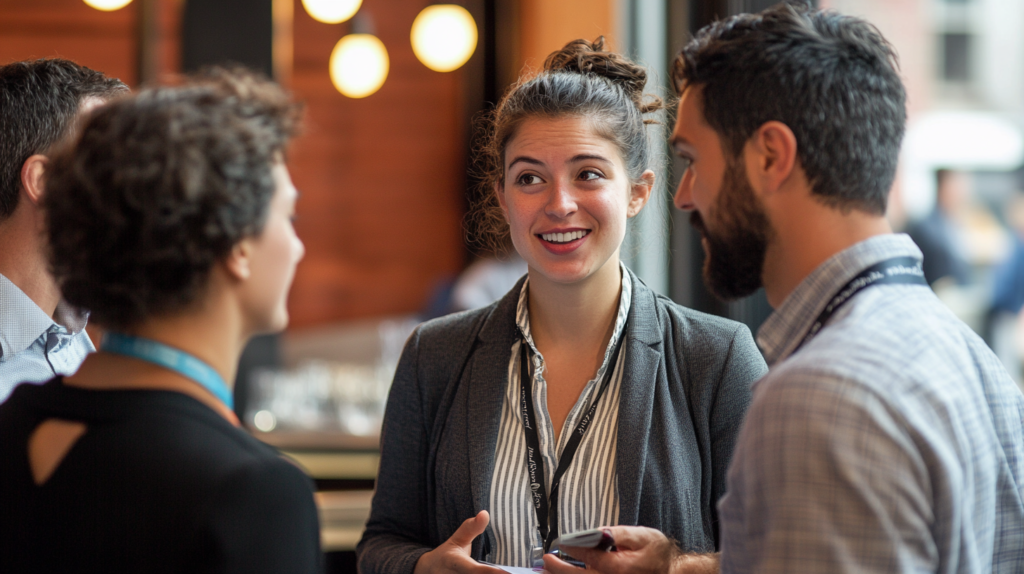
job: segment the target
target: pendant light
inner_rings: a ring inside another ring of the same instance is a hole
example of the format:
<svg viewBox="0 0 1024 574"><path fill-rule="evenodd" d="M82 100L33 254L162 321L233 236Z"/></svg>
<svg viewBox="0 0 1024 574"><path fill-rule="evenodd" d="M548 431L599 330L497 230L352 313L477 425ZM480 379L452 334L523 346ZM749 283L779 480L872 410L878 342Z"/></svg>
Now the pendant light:
<svg viewBox="0 0 1024 574"><path fill-rule="evenodd" d="M472 16L464 7L452 4L433 4L421 11L414 21L411 31L411 41L414 53L420 61L430 69L440 72L449 72L461 67L474 53L478 38L477 26Z"/></svg>
<svg viewBox="0 0 1024 574"><path fill-rule="evenodd" d="M122 8L128 5L133 0L84 0L85 4L95 9L102 11L114 11Z"/></svg>
<svg viewBox="0 0 1024 574"><path fill-rule="evenodd" d="M323 23L332 24L340 23L349 20L358 12L363 0L302 0L302 4L309 15L316 20Z"/></svg>
<svg viewBox="0 0 1024 574"><path fill-rule="evenodd" d="M340 93L351 98L361 98L369 96L378 91L385 81L389 70L389 61L388 54L383 42L373 34L372 23L368 14L361 12L356 15L352 25L353 33L345 36L339 40L332 52L329 63L330 76L333 84Z"/></svg>

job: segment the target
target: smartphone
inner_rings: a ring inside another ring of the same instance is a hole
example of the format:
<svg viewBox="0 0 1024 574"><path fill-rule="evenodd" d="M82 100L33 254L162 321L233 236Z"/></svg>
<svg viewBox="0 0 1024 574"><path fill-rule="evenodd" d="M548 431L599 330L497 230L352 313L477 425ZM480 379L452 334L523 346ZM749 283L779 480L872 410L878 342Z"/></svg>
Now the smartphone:
<svg viewBox="0 0 1024 574"><path fill-rule="evenodd" d="M614 550L615 543L613 538L610 533L602 529L592 529L563 535L556 541L558 547L567 546L573 547L590 548L610 551Z"/></svg>

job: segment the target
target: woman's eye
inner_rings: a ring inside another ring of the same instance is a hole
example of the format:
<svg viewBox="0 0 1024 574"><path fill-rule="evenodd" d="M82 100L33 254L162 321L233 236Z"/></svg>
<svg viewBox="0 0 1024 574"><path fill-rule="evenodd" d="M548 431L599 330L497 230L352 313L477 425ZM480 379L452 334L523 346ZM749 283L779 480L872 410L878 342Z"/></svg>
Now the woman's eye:
<svg viewBox="0 0 1024 574"><path fill-rule="evenodd" d="M678 159L679 159L680 173L684 175L691 166L693 162L693 158L683 156L679 156Z"/></svg>
<svg viewBox="0 0 1024 574"><path fill-rule="evenodd" d="M517 179L517 183L521 185L531 185L536 184L541 182L540 178L536 175L532 174L523 174Z"/></svg>
<svg viewBox="0 0 1024 574"><path fill-rule="evenodd" d="M599 173L591 170L587 170L580 173L580 179L587 181L598 179L602 176Z"/></svg>

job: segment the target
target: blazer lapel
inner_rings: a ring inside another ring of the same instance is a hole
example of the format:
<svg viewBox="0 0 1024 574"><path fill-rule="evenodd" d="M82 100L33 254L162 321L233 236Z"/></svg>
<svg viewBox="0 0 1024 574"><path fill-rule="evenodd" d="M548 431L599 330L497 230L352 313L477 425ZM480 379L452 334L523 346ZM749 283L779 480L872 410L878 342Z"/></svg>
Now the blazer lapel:
<svg viewBox="0 0 1024 574"><path fill-rule="evenodd" d="M470 471L470 482L475 513L488 507L490 487L495 459L495 453L507 380L507 373L511 344L503 348L498 342L482 345L473 360L468 374L472 379L468 381L466 431Z"/></svg>
<svg viewBox="0 0 1024 574"><path fill-rule="evenodd" d="M643 482L653 405L659 367L662 363L662 339L657 318L655 297L652 291L630 272L633 283L633 295L624 342L626 352L620 398L616 463L620 509L619 523L626 525L635 525L638 518L641 492Z"/></svg>
<svg viewBox="0 0 1024 574"><path fill-rule="evenodd" d="M511 348L516 338L515 316L518 299L525 276L500 302L480 332L478 346L466 375L465 383L467 407L466 431L468 450L471 492L475 512L488 508L491 482L495 460L495 452L508 376L508 367L511 356Z"/></svg>

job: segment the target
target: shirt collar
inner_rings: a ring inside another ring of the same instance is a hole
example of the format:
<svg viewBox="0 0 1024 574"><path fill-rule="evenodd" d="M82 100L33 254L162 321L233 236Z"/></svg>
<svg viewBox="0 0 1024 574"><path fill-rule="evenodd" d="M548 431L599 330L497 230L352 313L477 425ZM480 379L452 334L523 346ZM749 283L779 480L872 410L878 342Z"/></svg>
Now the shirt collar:
<svg viewBox="0 0 1024 574"><path fill-rule="evenodd" d="M620 298L613 333L605 351L604 359L598 373L599 378L609 362L610 355L623 331L630 307L632 295L632 284L629 273L620 260L621 289ZM520 291L516 314L517 326L534 354L540 356L539 352L534 343L530 329L530 325L528 309L528 295L529 277L527 277Z"/></svg>
<svg viewBox="0 0 1024 574"><path fill-rule="evenodd" d="M46 332L52 330L77 334L84 328L89 314L74 307L62 299L58 304L52 318L29 298L25 293L0 273L0 359L8 358L25 350L36 340Z"/></svg>
<svg viewBox="0 0 1024 574"><path fill-rule="evenodd" d="M785 359L793 352L820 313L840 288L866 268L890 258L911 256L921 260L922 255L915 243L906 234L886 234L873 237L858 243L830 257L803 280L765 322L758 332L757 341L770 365Z"/></svg>

